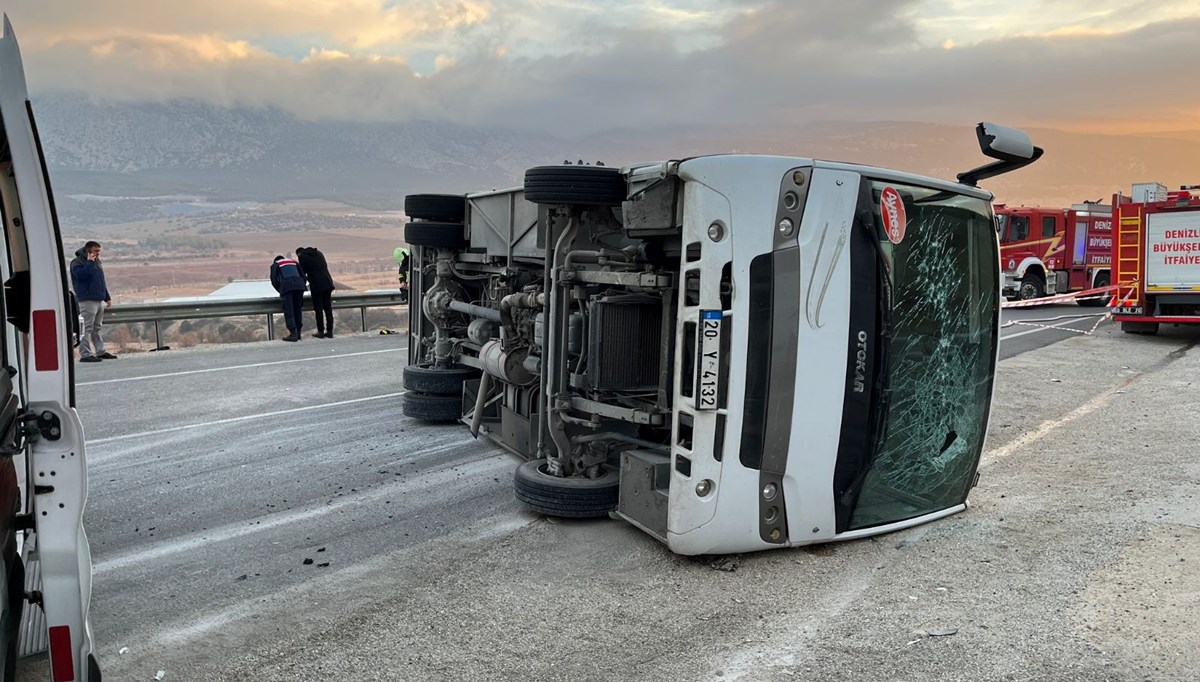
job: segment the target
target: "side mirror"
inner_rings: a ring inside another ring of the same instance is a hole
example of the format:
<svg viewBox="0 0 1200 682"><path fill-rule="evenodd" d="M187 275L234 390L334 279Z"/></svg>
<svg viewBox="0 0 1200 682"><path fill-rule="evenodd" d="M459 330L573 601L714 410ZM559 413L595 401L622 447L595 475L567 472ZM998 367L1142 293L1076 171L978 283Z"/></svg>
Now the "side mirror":
<svg viewBox="0 0 1200 682"><path fill-rule="evenodd" d="M1031 164L1042 156L1044 150L1034 145L1030 137L1022 131L988 122L982 122L977 125L976 131L980 147L983 154L998 161L958 174L958 182L971 186L977 186L979 181L1018 169Z"/></svg>
<svg viewBox="0 0 1200 682"><path fill-rule="evenodd" d="M1036 158L1035 154L1040 155L1041 151L1033 145L1031 138L1024 132L1016 129L998 125L993 123L983 122L978 125L976 130L982 153L992 158L1007 160L1031 160Z"/></svg>

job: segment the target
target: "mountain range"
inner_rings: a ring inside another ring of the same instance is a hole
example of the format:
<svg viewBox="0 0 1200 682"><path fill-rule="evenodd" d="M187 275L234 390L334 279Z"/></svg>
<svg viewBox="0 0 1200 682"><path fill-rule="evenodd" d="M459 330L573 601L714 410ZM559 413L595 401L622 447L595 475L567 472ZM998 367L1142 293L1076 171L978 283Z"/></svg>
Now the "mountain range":
<svg viewBox="0 0 1200 682"><path fill-rule="evenodd" d="M461 192L519 185L525 168L571 160L601 161L611 166L712 153L767 153L852 161L947 178L982 162L971 123L960 126L915 122L819 122L741 130L722 126L645 129L626 124L601 134L569 139L535 131L465 126L433 121L370 123L304 119L272 108L227 108L192 100L134 103L100 100L70 93L49 93L34 99L34 108L57 195L143 196L193 194L221 201L321 198L376 208L399 208L406 193L432 191ZM1032 167L986 182L1001 202L1066 206L1086 199L1105 199L1134 182L1157 180L1174 187L1182 183L1200 183L1200 131L1144 135L1092 135L1045 129L1026 130L1047 153Z"/></svg>

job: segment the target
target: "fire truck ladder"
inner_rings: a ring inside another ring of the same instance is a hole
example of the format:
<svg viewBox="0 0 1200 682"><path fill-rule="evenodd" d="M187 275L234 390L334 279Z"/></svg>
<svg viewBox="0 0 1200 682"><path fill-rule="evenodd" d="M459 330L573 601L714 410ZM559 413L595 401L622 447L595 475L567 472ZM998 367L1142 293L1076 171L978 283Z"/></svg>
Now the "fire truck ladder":
<svg viewBox="0 0 1200 682"><path fill-rule="evenodd" d="M1120 217L1117 236L1119 243L1116 285L1127 286L1141 279L1141 265L1142 259L1141 246L1142 218L1140 207L1136 215L1128 217Z"/></svg>

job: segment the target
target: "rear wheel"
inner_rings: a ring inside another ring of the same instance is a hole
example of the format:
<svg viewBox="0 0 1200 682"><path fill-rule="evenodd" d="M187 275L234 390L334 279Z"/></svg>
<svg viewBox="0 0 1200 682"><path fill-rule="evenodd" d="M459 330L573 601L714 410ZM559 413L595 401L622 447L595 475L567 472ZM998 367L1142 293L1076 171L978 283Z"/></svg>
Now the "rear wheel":
<svg viewBox="0 0 1200 682"><path fill-rule="evenodd" d="M427 220L460 223L465 220L466 210L466 201L464 196L460 195L434 194L413 194L405 197L404 204L405 213L410 219L419 220Z"/></svg>
<svg viewBox="0 0 1200 682"><path fill-rule="evenodd" d="M1030 300L1045 297L1045 279L1036 273L1029 273L1019 281L1018 300Z"/></svg>
<svg viewBox="0 0 1200 682"><path fill-rule="evenodd" d="M625 179L618 169L599 166L542 166L526 170L524 181L524 195L526 200L537 204L606 206L611 207L620 206L627 193Z"/></svg>
<svg viewBox="0 0 1200 682"><path fill-rule="evenodd" d="M606 516L617 507L619 478L617 473L605 468L601 476L593 479L580 476L572 477L558 477L547 473L547 459L526 461L517 470L514 476L514 489L515 497L534 511L547 516L571 518L596 518Z"/></svg>
<svg viewBox="0 0 1200 682"><path fill-rule="evenodd" d="M405 242L411 245L460 250L465 249L468 245L464 235L464 225L460 222L444 222L420 221L405 224L404 231Z"/></svg>
<svg viewBox="0 0 1200 682"><path fill-rule="evenodd" d="M439 369L424 365L410 365L403 369L403 386L407 390L419 393L462 396L464 382L480 377L480 371L474 368L457 365L451 368Z"/></svg>
<svg viewBox="0 0 1200 682"><path fill-rule="evenodd" d="M1111 298L1109 294L1105 294L1094 298L1079 300L1078 302L1080 306L1089 307L1099 307L1106 306ZM1096 279L1093 288L1100 288L1109 286L1110 282L1108 273L1101 273Z"/></svg>
<svg viewBox="0 0 1200 682"><path fill-rule="evenodd" d="M1132 334L1149 335L1156 335L1159 330L1159 324L1150 322L1121 322L1121 328L1123 332Z"/></svg>
<svg viewBox="0 0 1200 682"><path fill-rule="evenodd" d="M405 416L427 422L438 423L454 422L462 418L462 395L439 395L410 392L402 395L402 411Z"/></svg>

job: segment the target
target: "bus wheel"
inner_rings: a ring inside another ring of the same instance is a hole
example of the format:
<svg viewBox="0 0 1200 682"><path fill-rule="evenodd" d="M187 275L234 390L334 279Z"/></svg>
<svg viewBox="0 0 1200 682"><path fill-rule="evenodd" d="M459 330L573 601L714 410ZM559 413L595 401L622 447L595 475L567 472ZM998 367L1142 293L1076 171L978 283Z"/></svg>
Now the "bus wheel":
<svg viewBox="0 0 1200 682"><path fill-rule="evenodd" d="M462 416L462 395L440 395L409 392L402 395L402 411L405 416L427 422L435 423L454 422L459 420Z"/></svg>
<svg viewBox="0 0 1200 682"><path fill-rule="evenodd" d="M597 518L606 516L617 507L619 478L617 473L606 468L599 478L553 476L546 471L547 461L543 459L526 461L517 470L514 477L514 492L516 498L534 511L547 516L571 518Z"/></svg>
<svg viewBox="0 0 1200 682"><path fill-rule="evenodd" d="M404 202L405 214L411 219L460 223L465 220L466 212L466 198L461 195L431 194L413 194L405 197Z"/></svg>
<svg viewBox="0 0 1200 682"><path fill-rule="evenodd" d="M1156 335L1159 330L1159 324L1150 322L1121 322L1121 330L1126 333L1146 335Z"/></svg>
<svg viewBox="0 0 1200 682"><path fill-rule="evenodd" d="M402 371L403 388L412 392L428 394L462 396L463 386L466 381L479 378L481 370L461 365L443 369L434 368L427 365L408 365Z"/></svg>
<svg viewBox="0 0 1200 682"><path fill-rule="evenodd" d="M600 166L542 166L528 169L524 177L524 199L536 204L565 205L582 205L616 207L625 199L627 190L624 177L618 169Z"/></svg>
<svg viewBox="0 0 1200 682"><path fill-rule="evenodd" d="M461 223L425 221L408 222L404 226L404 242L410 245L459 250L467 249L468 243L464 235L465 226Z"/></svg>
<svg viewBox="0 0 1200 682"><path fill-rule="evenodd" d="M1021 279L1018 291L1018 296L1019 300L1028 300L1045 297L1045 279L1034 273L1030 273Z"/></svg>

